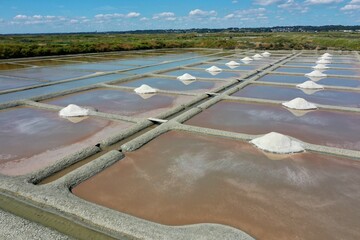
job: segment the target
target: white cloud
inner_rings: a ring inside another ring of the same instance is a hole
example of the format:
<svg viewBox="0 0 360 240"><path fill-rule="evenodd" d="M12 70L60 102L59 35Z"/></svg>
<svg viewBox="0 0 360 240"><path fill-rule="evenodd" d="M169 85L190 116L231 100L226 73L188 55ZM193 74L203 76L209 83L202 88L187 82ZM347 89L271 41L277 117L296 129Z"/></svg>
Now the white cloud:
<svg viewBox="0 0 360 240"><path fill-rule="evenodd" d="M162 20L172 21L176 20L175 13L171 12L161 12L163 13L154 14L152 18L152 19L157 20L161 19Z"/></svg>
<svg viewBox="0 0 360 240"><path fill-rule="evenodd" d="M343 1L344 0L307 0L305 3L312 5L326 4L339 3Z"/></svg>
<svg viewBox="0 0 360 240"><path fill-rule="evenodd" d="M308 7L303 5L299 3L294 0L288 0L282 4L278 5L279 8L285 9L291 12L294 11L299 11L303 13L304 13L308 11Z"/></svg>
<svg viewBox="0 0 360 240"><path fill-rule="evenodd" d="M28 19L28 16L24 15L17 15L12 19L17 20L23 20Z"/></svg>
<svg viewBox="0 0 360 240"><path fill-rule="evenodd" d="M232 3L235 4L239 2L237 0L233 0Z"/></svg>
<svg viewBox="0 0 360 240"><path fill-rule="evenodd" d="M189 16L192 17L200 17L198 18L207 17L212 17L217 16L217 12L213 10L209 11L205 11L198 9L194 9L196 10L192 10L189 12Z"/></svg>
<svg viewBox="0 0 360 240"><path fill-rule="evenodd" d="M360 0L353 0L351 1L343 7L340 9L343 11L349 11L360 10Z"/></svg>
<svg viewBox="0 0 360 240"><path fill-rule="evenodd" d="M140 16L141 14L137 12L131 12L127 14L124 16L127 18L135 18Z"/></svg>
<svg viewBox="0 0 360 240"><path fill-rule="evenodd" d="M255 4L265 6L266 6L282 1L280 0L256 0L255 3Z"/></svg>
<svg viewBox="0 0 360 240"><path fill-rule="evenodd" d="M264 8L254 8L252 9L238 10L225 16L223 19L227 20L236 18L241 20L241 21L260 20L265 20L269 18L264 14L266 13L266 9Z"/></svg>

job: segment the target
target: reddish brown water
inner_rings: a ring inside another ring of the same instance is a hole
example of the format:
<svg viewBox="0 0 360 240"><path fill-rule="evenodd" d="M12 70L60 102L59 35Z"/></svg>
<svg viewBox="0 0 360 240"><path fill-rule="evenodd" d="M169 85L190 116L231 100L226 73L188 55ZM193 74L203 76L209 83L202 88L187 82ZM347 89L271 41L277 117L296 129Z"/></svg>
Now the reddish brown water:
<svg viewBox="0 0 360 240"><path fill-rule="evenodd" d="M80 150L85 147L92 146L132 125L130 123L118 122L97 118L88 118L76 123L59 117L57 112L47 111L22 107L9 110L0 111L0 173L8 175L22 175L49 165L66 156ZM78 118L73 118L72 121L80 120Z"/></svg>
<svg viewBox="0 0 360 240"><path fill-rule="evenodd" d="M31 80L25 80L17 79L6 77L1 77L0 75L0 91L3 90L5 90L17 88L24 87L32 85L40 84L43 82Z"/></svg>
<svg viewBox="0 0 360 240"><path fill-rule="evenodd" d="M296 116L284 107L273 105L242 103L224 101L216 104L188 121L187 124L211 128L250 134L263 134L274 131L295 137L306 142L323 145L356 150L360 150L360 130L359 126L360 120L360 114L353 113L341 112L318 110L309 112L302 116ZM300 114L305 112L301 111L294 114Z"/></svg>
<svg viewBox="0 0 360 240"><path fill-rule="evenodd" d="M44 102L57 105L66 106L69 104L74 104L82 106L90 106L95 108L102 112L119 114L129 116L139 116L152 117L160 112L167 110L175 106L190 100L192 97L183 96L167 95L155 94L157 95L147 94L141 96L132 92L108 89L97 89L95 90L85 91L48 100Z"/></svg>
<svg viewBox="0 0 360 240"><path fill-rule="evenodd" d="M360 162L325 155L305 153L285 156L283 160L273 161L250 144L233 140L175 132L170 132L159 137L135 152L127 153L124 159L74 188L73 193L82 198L101 205L148 220L168 225L183 225L201 223L219 223L235 227L245 231L257 239L274 239L278 240L299 239L313 240L326 239L360 239L358 224L360 220L360 186Z"/></svg>
<svg viewBox="0 0 360 240"><path fill-rule="evenodd" d="M294 87L295 88L288 87L263 85L251 84L242 89L234 94L232 95L239 97L261 98L275 100L285 101L289 101L293 99L298 97L303 98L310 102L328 105L342 106L347 107L360 107L360 92L345 91L333 90L326 90L314 91L304 90Z"/></svg>

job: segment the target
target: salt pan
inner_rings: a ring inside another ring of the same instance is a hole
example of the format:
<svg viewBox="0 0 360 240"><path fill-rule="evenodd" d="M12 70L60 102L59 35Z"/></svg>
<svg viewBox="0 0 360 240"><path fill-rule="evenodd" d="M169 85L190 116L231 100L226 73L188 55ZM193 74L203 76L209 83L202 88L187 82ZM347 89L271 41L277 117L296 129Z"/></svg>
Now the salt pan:
<svg viewBox="0 0 360 240"><path fill-rule="evenodd" d="M196 80L196 77L193 76L187 73L184 74L176 78L179 80L186 80L184 81L189 80Z"/></svg>
<svg viewBox="0 0 360 240"><path fill-rule="evenodd" d="M271 132L261 137L257 138L256 138L251 141L249 141L257 147L263 150L274 153L285 154L300 152L304 151L305 150L300 142L296 141L289 137L285 135L275 132Z"/></svg>
<svg viewBox="0 0 360 240"><path fill-rule="evenodd" d="M272 53L266 52L265 52L261 54L263 57L269 57L271 54Z"/></svg>
<svg viewBox="0 0 360 240"><path fill-rule="evenodd" d="M324 89L324 86L316 83L312 81L307 81L301 84L295 85L299 88L308 89Z"/></svg>
<svg viewBox="0 0 360 240"><path fill-rule="evenodd" d="M144 84L139 87L133 90L138 94L143 94L156 93L157 91L157 89L155 89L145 84Z"/></svg>
<svg viewBox="0 0 360 240"><path fill-rule="evenodd" d="M241 64L235 61L231 61L225 64L228 66L238 66Z"/></svg>
<svg viewBox="0 0 360 240"><path fill-rule="evenodd" d="M302 98L296 98L292 100L291 101L282 103L283 106L287 107L292 109L303 110L317 109L317 106L314 104L309 102Z"/></svg>
<svg viewBox="0 0 360 240"><path fill-rule="evenodd" d="M222 69L216 66L212 66L212 67L206 69L206 71L211 72L221 72L222 70Z"/></svg>
<svg viewBox="0 0 360 240"><path fill-rule="evenodd" d="M89 115L89 109L83 108L74 104L69 104L68 106L64 108L59 111L59 116L62 117L76 117L85 116Z"/></svg>
<svg viewBox="0 0 360 240"><path fill-rule="evenodd" d="M328 67L324 64L316 64L318 65L311 67L314 69L321 70L330 68Z"/></svg>
<svg viewBox="0 0 360 240"><path fill-rule="evenodd" d="M327 75L318 70L315 70L309 73L305 74L305 76L310 77L326 77Z"/></svg>

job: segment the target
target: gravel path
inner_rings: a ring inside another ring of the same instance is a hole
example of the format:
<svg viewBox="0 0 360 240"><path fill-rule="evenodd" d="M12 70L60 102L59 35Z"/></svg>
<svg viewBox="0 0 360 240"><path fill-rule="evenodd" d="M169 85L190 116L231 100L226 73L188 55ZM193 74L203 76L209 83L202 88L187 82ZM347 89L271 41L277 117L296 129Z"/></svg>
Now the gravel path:
<svg viewBox="0 0 360 240"><path fill-rule="evenodd" d="M3 240L50 240L48 239L55 240L69 240L73 238L71 238L56 231L33 222L24 219L4 211L0 210L0 239Z"/></svg>

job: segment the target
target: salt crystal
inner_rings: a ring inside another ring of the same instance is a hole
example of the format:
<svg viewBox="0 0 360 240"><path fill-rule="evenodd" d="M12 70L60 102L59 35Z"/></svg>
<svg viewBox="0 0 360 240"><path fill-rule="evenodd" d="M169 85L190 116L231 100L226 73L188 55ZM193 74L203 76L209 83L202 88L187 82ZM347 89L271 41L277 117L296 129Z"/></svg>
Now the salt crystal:
<svg viewBox="0 0 360 240"><path fill-rule="evenodd" d="M215 66L213 66L211 67L206 69L206 71L211 72L221 72L222 70L222 69Z"/></svg>
<svg viewBox="0 0 360 240"><path fill-rule="evenodd" d="M193 76L187 73L184 74L176 78L179 80L196 80L196 77Z"/></svg>
<svg viewBox="0 0 360 240"><path fill-rule="evenodd" d="M228 66L238 66L241 64L235 61L231 61L225 64Z"/></svg>
<svg viewBox="0 0 360 240"><path fill-rule="evenodd" d="M269 57L271 54L272 53L266 52L265 52L261 54L263 57Z"/></svg>
<svg viewBox="0 0 360 240"><path fill-rule="evenodd" d="M309 73L305 74L305 76L310 77L326 77L327 75L318 70L315 70Z"/></svg>
<svg viewBox="0 0 360 240"><path fill-rule="evenodd" d="M315 62L318 64L330 64L331 62L331 61L324 59L322 59Z"/></svg>
<svg viewBox="0 0 360 240"><path fill-rule="evenodd" d="M68 106L64 108L59 111L59 116L64 117L74 117L85 116L89 115L89 109L83 108L74 104L69 104Z"/></svg>
<svg viewBox="0 0 360 240"><path fill-rule="evenodd" d="M304 151L305 150L300 142L296 141L289 137L285 135L275 132L271 132L267 134L262 136L263 137L256 138L251 141L249 141L257 147L263 150L274 153L285 154L300 152Z"/></svg>
<svg viewBox="0 0 360 240"><path fill-rule="evenodd" d="M143 94L156 93L157 91L157 89L155 89L145 84L144 84L139 87L134 89L134 91L138 94Z"/></svg>
<svg viewBox="0 0 360 240"><path fill-rule="evenodd" d="M325 86L316 83L312 81L307 81L301 84L295 85L299 88L308 89L323 89L324 87Z"/></svg>
<svg viewBox="0 0 360 240"><path fill-rule="evenodd" d="M263 58L263 56L259 54L255 54L253 57L253 59L258 60L262 58Z"/></svg>
<svg viewBox="0 0 360 240"><path fill-rule="evenodd" d="M317 109L317 106L314 104L309 102L302 98L296 98L292 100L287 102L282 103L283 106L287 107L292 109L303 110Z"/></svg>
<svg viewBox="0 0 360 240"><path fill-rule="evenodd" d="M248 57L244 57L244 58L240 60L244 62L249 62L253 60L252 58Z"/></svg>
<svg viewBox="0 0 360 240"><path fill-rule="evenodd" d="M320 70L322 69L326 69L330 68L328 67L324 64L316 64L318 65L311 67L314 69Z"/></svg>

